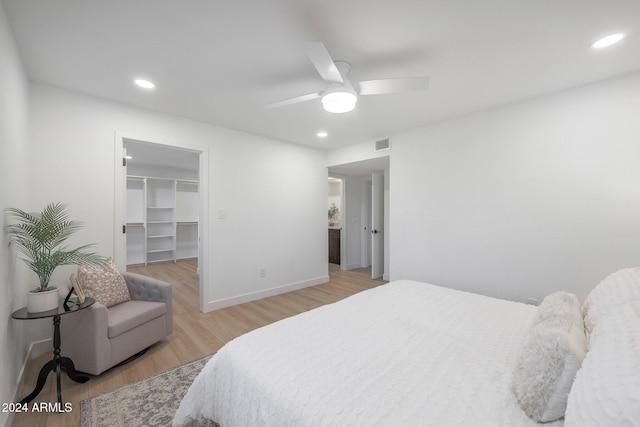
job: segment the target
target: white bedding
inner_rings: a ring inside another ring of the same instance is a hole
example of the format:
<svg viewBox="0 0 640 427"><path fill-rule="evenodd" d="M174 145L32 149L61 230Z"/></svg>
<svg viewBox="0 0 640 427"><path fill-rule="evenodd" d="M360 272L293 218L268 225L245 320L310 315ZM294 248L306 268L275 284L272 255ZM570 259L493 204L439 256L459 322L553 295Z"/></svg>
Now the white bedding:
<svg viewBox="0 0 640 427"><path fill-rule="evenodd" d="M214 355L195 380L182 402L174 419L174 426L181 426L201 417L217 421L221 427L258 426L369 426L375 425L412 426L524 426L536 424L523 413L510 389L512 371L528 326L535 312L535 307L411 281L396 281L250 332L230 342ZM545 424L558 427L562 421Z"/></svg>

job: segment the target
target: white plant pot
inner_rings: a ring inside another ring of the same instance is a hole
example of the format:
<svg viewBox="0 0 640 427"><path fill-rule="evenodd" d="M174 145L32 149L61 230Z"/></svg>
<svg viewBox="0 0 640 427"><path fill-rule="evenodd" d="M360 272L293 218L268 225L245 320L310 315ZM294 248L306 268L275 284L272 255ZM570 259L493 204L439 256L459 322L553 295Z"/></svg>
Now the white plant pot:
<svg viewBox="0 0 640 427"><path fill-rule="evenodd" d="M57 288L50 288L50 290L43 292L37 292L29 291L27 294L27 311L30 313L34 313L48 311L57 308L59 303L59 293Z"/></svg>

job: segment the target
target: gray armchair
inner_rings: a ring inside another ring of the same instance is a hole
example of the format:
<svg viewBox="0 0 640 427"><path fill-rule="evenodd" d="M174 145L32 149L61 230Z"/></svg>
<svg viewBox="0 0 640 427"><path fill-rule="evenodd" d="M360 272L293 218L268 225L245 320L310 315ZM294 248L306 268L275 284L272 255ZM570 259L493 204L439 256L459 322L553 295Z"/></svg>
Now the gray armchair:
<svg viewBox="0 0 640 427"><path fill-rule="evenodd" d="M130 292L132 300L109 307L96 303L90 307L72 315L61 317L61 354L73 360L76 370L97 375L138 353L172 333L173 328L172 309L172 288L170 284L147 276L124 272L123 276ZM70 285L61 286L60 292L66 294L70 288Z"/></svg>

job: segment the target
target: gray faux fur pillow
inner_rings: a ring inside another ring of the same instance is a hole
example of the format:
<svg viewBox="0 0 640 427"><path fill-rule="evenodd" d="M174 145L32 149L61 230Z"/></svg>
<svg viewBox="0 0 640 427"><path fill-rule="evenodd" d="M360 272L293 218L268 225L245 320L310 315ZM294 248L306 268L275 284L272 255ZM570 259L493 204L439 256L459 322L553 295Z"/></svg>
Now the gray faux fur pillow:
<svg viewBox="0 0 640 427"><path fill-rule="evenodd" d="M564 292L557 292L547 296L540 306L527 335L513 374L512 389L521 407L528 416L538 422L552 421L563 417L566 409L567 398L577 371L580 367L586 353L586 339L580 305L575 295Z"/></svg>

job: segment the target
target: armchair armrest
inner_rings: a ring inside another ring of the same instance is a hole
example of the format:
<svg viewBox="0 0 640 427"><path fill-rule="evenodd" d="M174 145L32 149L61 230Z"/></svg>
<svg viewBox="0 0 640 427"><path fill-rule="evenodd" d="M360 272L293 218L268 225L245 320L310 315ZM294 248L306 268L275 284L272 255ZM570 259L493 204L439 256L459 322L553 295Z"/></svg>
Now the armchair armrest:
<svg viewBox="0 0 640 427"><path fill-rule="evenodd" d="M123 272L122 274L129 289L130 293L131 299L138 300L164 302L167 307L167 333L170 334L173 328L172 315L172 286L167 282L156 279L151 277L129 272Z"/></svg>

